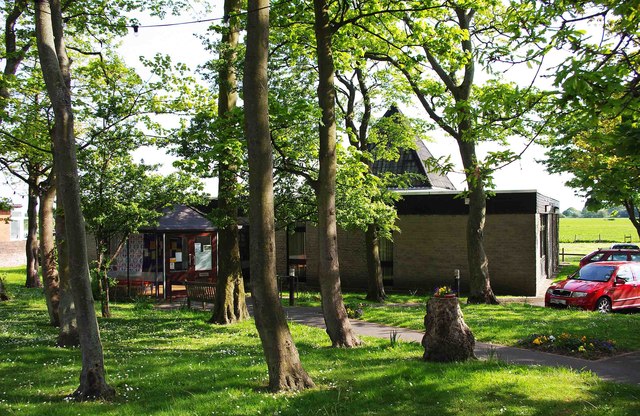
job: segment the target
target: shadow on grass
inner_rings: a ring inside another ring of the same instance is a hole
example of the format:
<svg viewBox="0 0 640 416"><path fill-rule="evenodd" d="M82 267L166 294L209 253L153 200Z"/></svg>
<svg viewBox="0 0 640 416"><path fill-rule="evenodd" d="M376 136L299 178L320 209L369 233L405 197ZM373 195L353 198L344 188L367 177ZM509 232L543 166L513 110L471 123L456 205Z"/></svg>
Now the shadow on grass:
<svg viewBox="0 0 640 416"><path fill-rule="evenodd" d="M292 324L292 330L303 364L319 387L296 394L271 394L264 391L268 376L260 341L252 321L225 327L207 324L208 313L185 311L135 311L127 305L114 307L114 319L100 320L108 382L117 389L118 396L113 403L69 403L63 399L77 387L80 364L80 351L50 347L56 332L33 316L43 316L44 304L35 309L21 308L10 311L12 324L1 341L18 337L30 340L27 345L12 345L0 341L0 414L55 415L150 415L218 414L229 415L276 414L289 415L391 415L524 414L541 415L586 414L638 414L639 387L602 383L590 374L580 374L567 370L536 367L521 367L492 362L475 361L462 364L434 364L421 361L422 349L418 344L401 343L392 348L388 340L368 340L365 347L354 349L332 349L323 330Z"/></svg>

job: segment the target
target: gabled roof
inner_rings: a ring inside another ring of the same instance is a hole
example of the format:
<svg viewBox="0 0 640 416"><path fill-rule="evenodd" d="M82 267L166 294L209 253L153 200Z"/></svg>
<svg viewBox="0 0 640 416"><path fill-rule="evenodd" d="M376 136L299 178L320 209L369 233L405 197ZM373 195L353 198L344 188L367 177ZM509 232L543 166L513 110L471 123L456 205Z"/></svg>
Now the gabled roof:
<svg viewBox="0 0 640 416"><path fill-rule="evenodd" d="M425 180L414 180L409 189L419 188L424 189L429 189L434 188L455 190L454 186L447 176L442 174L429 171L424 161L433 158L433 156L424 143L419 137L414 138L415 149L401 149L398 161L380 160L375 161L372 168L374 174L386 172L390 172L398 174L405 173L416 173L425 176ZM390 117L401 112L395 107L391 107L382 117Z"/></svg>
<svg viewBox="0 0 640 416"><path fill-rule="evenodd" d="M217 229L212 222L208 220L204 214L194 208L184 205L176 205L163 210L163 216L158 220L158 224L154 227L142 227L141 231L214 231Z"/></svg>

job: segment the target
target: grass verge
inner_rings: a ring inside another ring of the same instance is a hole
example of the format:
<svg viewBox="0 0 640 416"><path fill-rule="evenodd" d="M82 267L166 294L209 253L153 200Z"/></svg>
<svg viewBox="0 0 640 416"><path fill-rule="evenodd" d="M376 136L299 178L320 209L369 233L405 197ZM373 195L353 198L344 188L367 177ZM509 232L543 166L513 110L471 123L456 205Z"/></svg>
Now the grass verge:
<svg viewBox="0 0 640 416"><path fill-rule="evenodd" d="M162 311L137 307L133 304L113 304L114 318L100 321L108 380L119 393L112 403L74 403L64 398L76 388L80 367L79 349L54 348L56 329L47 325L47 314L40 289L22 289L23 274L11 273L8 280L13 300L0 304L0 414L15 415L277 415L420 415L428 414L475 415L515 414L530 415L626 415L640 413L640 387L603 382L590 373L540 367L521 367L488 360L444 365L421 362L422 348L414 343L397 342L394 348L388 340L367 339L364 347L352 350L330 348L325 331L298 325L291 326L303 363L319 387L296 394L272 394L265 391L267 372L259 339L252 321L226 327L207 325L208 312L182 310Z"/></svg>

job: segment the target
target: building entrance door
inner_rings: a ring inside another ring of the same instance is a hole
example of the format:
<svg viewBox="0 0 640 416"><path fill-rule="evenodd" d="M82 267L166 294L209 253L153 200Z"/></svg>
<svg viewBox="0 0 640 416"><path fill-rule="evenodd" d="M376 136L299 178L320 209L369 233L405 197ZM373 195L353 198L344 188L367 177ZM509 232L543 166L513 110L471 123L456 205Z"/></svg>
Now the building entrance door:
<svg viewBox="0 0 640 416"><path fill-rule="evenodd" d="M167 281L168 285L167 289L169 297L175 295L177 291L184 292L184 287L181 283L185 281L208 281L214 283L217 279L217 235L214 233L202 233L198 234L166 234L166 252L165 263L167 274Z"/></svg>

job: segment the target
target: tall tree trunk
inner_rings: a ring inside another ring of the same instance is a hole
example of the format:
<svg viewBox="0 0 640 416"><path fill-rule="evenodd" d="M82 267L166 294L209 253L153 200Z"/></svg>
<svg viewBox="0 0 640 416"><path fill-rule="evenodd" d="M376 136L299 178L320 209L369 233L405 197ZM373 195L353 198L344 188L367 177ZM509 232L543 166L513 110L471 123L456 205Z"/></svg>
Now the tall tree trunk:
<svg viewBox="0 0 640 416"><path fill-rule="evenodd" d="M42 287L39 274L38 221L38 201L38 177L30 174L28 184L28 207L27 211L28 219L28 231L26 243L26 256L27 260L26 271L26 282L25 287L32 288Z"/></svg>
<svg viewBox="0 0 640 416"><path fill-rule="evenodd" d="M331 39L332 33L330 25L326 0L314 0L315 29L319 77L318 94L319 104L322 111L322 122L319 127L320 144L319 149L319 172L317 196L318 204L319 264L318 274L322 298L322 308L327 331L334 347L352 347L360 344L359 339L354 335L347 315L342 296L339 270L336 211L335 202L337 162L336 149L336 134L334 68Z"/></svg>
<svg viewBox="0 0 640 416"><path fill-rule="evenodd" d="M55 123L53 133L54 147L54 163L57 181L57 187L65 214L66 239L68 247L68 257L72 290L82 353L82 368L79 386L72 396L78 400L112 399L115 395L115 390L107 384L105 377L103 352L90 284L85 228L80 201L78 174L70 90L70 63L64 42L63 24L59 0L36 0L36 34L39 58L46 87L55 115Z"/></svg>
<svg viewBox="0 0 640 416"><path fill-rule="evenodd" d="M56 191L53 174L51 175L46 186L41 194L39 211L40 231L40 249L42 260L42 273L44 282L45 296L51 324L56 327L60 325L59 308L60 297L59 288L59 280L56 257L56 250L54 234L54 206Z"/></svg>
<svg viewBox="0 0 640 416"><path fill-rule="evenodd" d="M218 167L219 187L219 209L224 217L223 225L218 234L218 277L214 310L210 322L220 324L228 324L244 320L249 317L246 300L240 257L237 214L238 210L237 180L236 178L238 167L235 163L226 163L220 162ZM237 101L237 85L236 74L234 65L237 58L236 50L238 46L239 30L239 23L237 15L240 8L240 0L225 0L224 11L225 16L229 16L229 26L226 33L222 37L221 58L222 62L219 75L218 115L220 119L229 119ZM231 154L221 159L232 160L236 157ZM226 140L232 140L229 136Z"/></svg>
<svg viewBox="0 0 640 416"><path fill-rule="evenodd" d="M469 211L467 225L467 247L468 265L470 273L470 290L467 303L475 303L498 304L498 301L493 292L490 285L490 278L488 270L488 260L484 248L484 231L486 212L486 194L477 162L474 142L458 140L461 155L467 178L467 185L469 189Z"/></svg>
<svg viewBox="0 0 640 416"><path fill-rule="evenodd" d="M101 306L101 314L103 318L111 318L110 305L109 281L108 277L107 268L105 260L107 253L109 241L97 236L96 239L97 252L96 268L95 273L98 280L98 288L100 296Z"/></svg>
<svg viewBox="0 0 640 416"><path fill-rule="evenodd" d="M72 347L80 345L75 309L70 284L70 273L68 261L68 253L66 239L64 211L59 206L56 211L56 219L55 223L56 233L56 243L58 255L58 264L59 288L60 298L58 311L59 311L60 324L57 345L61 347Z"/></svg>
<svg viewBox="0 0 640 416"><path fill-rule="evenodd" d="M243 82L244 86L245 114L244 128L248 143L249 164L251 273L255 320L264 351L269 373L269 387L270 391L291 390L301 390L315 385L302 366L297 349L291 336L277 290L275 256L275 229L273 195L273 168L269 126L267 69L269 22L268 0L249 0L247 19L247 48Z"/></svg>
<svg viewBox="0 0 640 416"><path fill-rule="evenodd" d="M378 302L382 302L386 299L386 294L384 290L383 279L379 248L379 238L376 225L374 224L369 224L365 235L367 256L368 281L367 300Z"/></svg>

